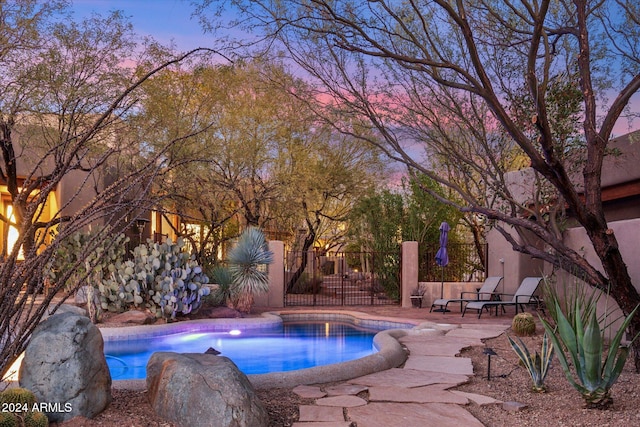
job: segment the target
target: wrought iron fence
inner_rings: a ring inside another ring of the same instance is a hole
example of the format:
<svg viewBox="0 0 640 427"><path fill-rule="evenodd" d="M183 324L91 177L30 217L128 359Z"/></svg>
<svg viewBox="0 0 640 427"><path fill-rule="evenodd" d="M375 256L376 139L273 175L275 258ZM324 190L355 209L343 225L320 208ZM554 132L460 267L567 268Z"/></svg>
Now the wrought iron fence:
<svg viewBox="0 0 640 427"><path fill-rule="evenodd" d="M435 261L435 255L439 248L437 244L424 246L421 248L419 272L419 281L430 282L440 281L455 282L482 282L486 276L487 264L488 244L482 244L479 252L475 244L463 243L452 243L447 244L447 249L449 261L448 265L445 267L438 266Z"/></svg>
<svg viewBox="0 0 640 427"><path fill-rule="evenodd" d="M396 304L400 301L400 251L393 252L344 252L328 254L321 254L316 251L287 253L285 264L285 305L313 305L373 305Z"/></svg>

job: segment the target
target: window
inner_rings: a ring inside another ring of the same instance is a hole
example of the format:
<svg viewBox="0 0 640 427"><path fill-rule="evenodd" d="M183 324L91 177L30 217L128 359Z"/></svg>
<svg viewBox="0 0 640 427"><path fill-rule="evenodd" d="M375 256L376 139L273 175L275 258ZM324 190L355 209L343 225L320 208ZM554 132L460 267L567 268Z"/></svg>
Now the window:
<svg viewBox="0 0 640 427"><path fill-rule="evenodd" d="M9 225L7 232L7 253L11 253L19 237L19 232L17 228L13 225ZM13 213L13 206L7 203L6 208L6 216L9 220L10 224L16 221ZM17 260L24 260L24 253L21 247L18 256Z"/></svg>

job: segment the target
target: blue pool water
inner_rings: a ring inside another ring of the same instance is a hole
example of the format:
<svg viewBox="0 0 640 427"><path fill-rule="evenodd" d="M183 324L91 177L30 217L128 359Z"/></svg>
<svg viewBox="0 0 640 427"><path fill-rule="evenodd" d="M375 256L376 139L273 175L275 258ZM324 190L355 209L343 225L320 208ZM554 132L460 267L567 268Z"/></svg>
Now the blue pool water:
<svg viewBox="0 0 640 427"><path fill-rule="evenodd" d="M144 379L146 375L146 365L152 353L159 351L168 351L182 353L203 353L211 347L230 359L246 374L257 374L288 371L348 361L371 355L377 351L373 345L373 337L379 331L373 330L361 329L349 324L332 322L286 322L277 327L261 330L222 332L181 333L127 341L106 341L104 350L113 380L132 379Z"/></svg>

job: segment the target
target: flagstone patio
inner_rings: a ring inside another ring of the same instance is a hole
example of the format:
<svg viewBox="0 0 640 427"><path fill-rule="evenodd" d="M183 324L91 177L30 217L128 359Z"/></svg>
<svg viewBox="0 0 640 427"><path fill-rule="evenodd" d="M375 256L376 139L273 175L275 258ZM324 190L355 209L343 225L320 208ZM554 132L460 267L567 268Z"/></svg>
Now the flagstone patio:
<svg viewBox="0 0 640 427"><path fill-rule="evenodd" d="M472 360L456 356L463 348L476 345L483 345L481 340L497 336L504 332L507 326L503 324L461 325L440 325L428 322L420 325L413 333L399 339L409 352L409 357L402 368L395 368L348 380L343 384L323 390L320 386L297 386L293 391L302 397L315 398L315 405L304 405L299 407L300 417L293 427L348 427L354 422L361 426L372 427L398 425L405 427L436 425L440 427L457 426L482 426L481 422L463 408L471 401L479 405L501 404L501 402L486 396L450 390L454 386L464 383L473 373Z"/></svg>

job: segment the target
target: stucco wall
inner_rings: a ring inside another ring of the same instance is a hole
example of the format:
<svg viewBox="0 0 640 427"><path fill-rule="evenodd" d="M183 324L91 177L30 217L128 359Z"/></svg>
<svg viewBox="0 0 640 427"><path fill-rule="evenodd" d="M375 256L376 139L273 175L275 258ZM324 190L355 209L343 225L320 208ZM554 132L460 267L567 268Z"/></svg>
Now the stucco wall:
<svg viewBox="0 0 640 427"><path fill-rule="evenodd" d="M528 255L519 253L514 251L510 243L497 231L492 229L487 236L487 240L489 249L488 260L488 276L503 276L503 281L498 288L498 291L502 293L513 294L525 277L540 276L544 275L545 267L543 261L535 259ZM515 231L511 234L515 236Z"/></svg>
<svg viewBox="0 0 640 427"><path fill-rule="evenodd" d="M609 227L613 230L618 242L621 253L625 261L634 286L640 291L640 243L640 218L620 221L610 222ZM583 228L573 228L565 231L564 236L564 240L567 245L578 251L594 266L602 271L601 264Z"/></svg>
<svg viewBox="0 0 640 427"><path fill-rule="evenodd" d="M497 231L493 230L488 235L487 239L489 243L489 267L490 275L500 275L500 258L504 259L504 277L508 294L514 290L514 284L527 275L540 275L542 270L546 276L553 272L551 265L514 252L504 238ZM610 222L609 227L613 230L619 242L620 250L627 265L634 286L640 291L640 243L640 218L620 221ZM564 240L566 244L585 256L588 261L602 271L601 264L583 228L572 228L564 231ZM571 293L577 282L576 278L563 271L554 271L554 281L558 287L560 296ZM598 308L599 314L610 313L610 319L618 319L621 313L615 301L603 294L599 301ZM621 324L621 320L617 320L608 331L615 332Z"/></svg>

